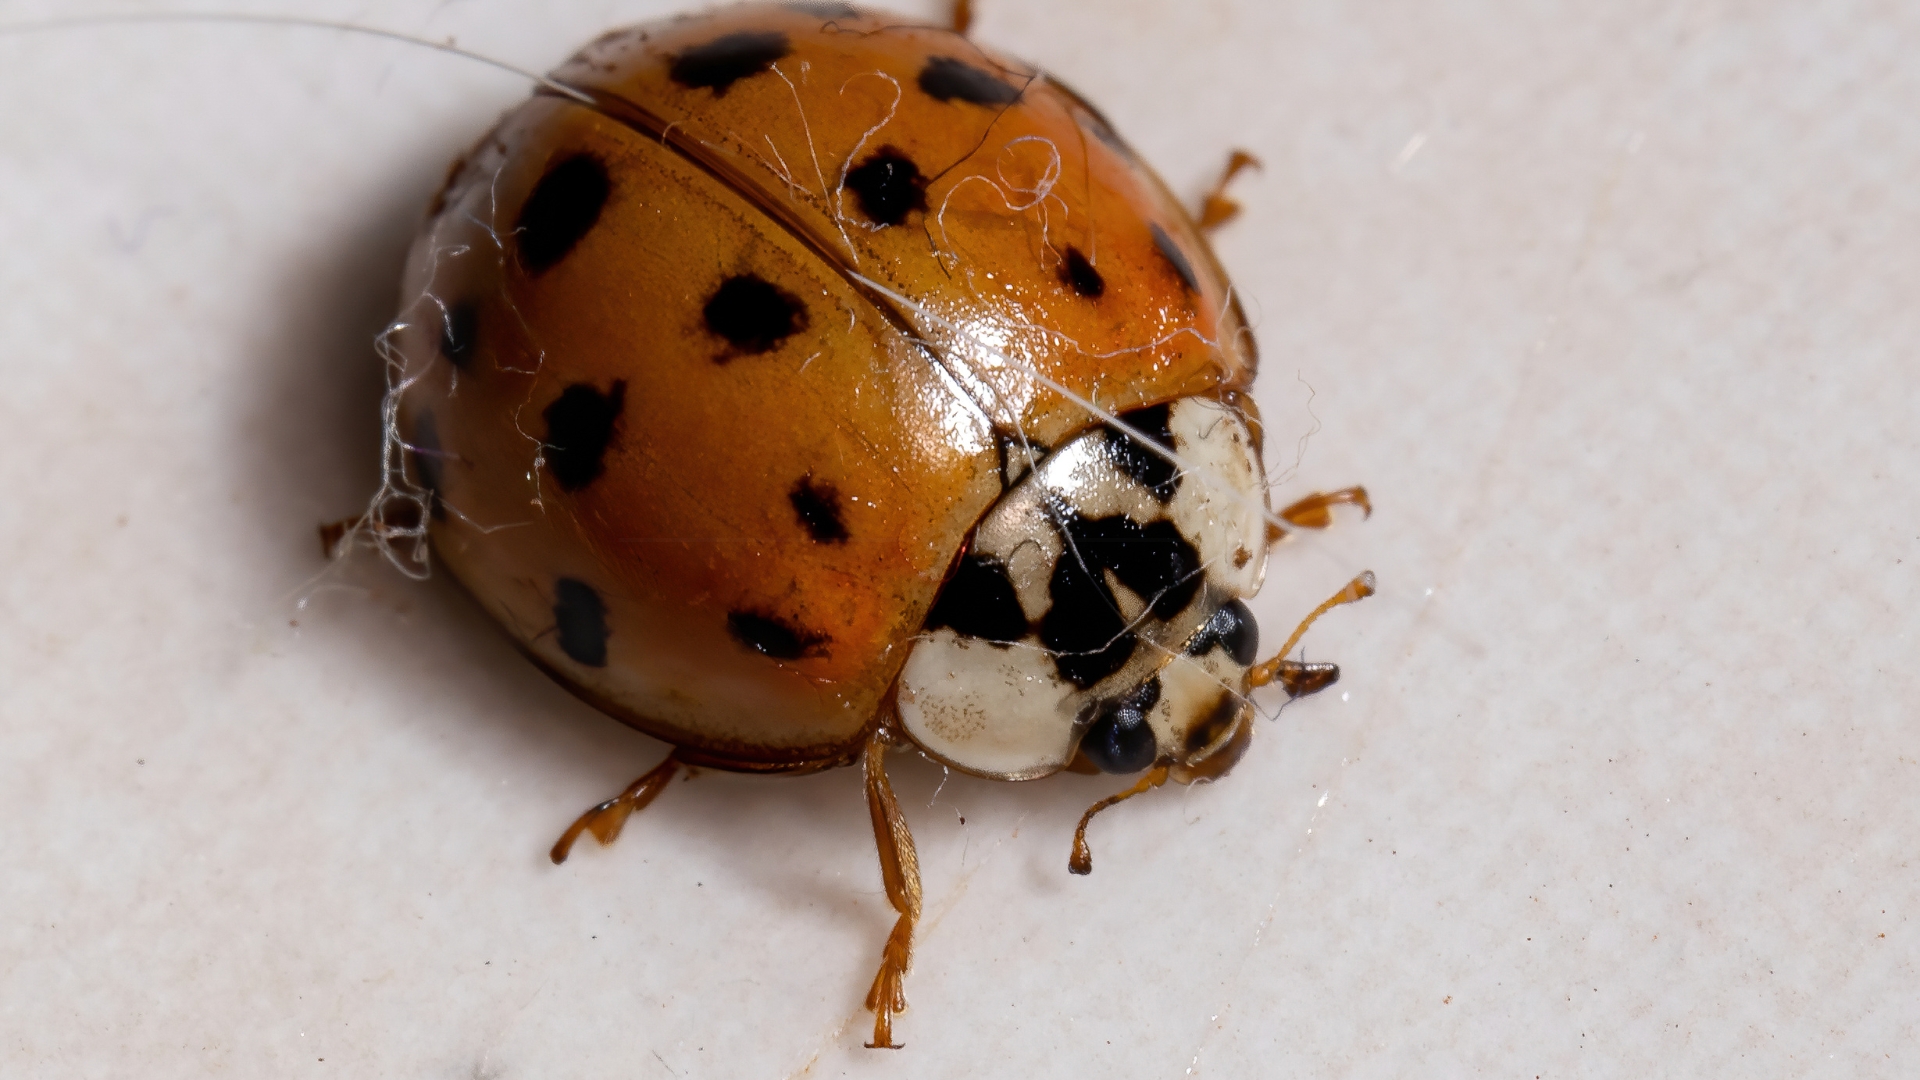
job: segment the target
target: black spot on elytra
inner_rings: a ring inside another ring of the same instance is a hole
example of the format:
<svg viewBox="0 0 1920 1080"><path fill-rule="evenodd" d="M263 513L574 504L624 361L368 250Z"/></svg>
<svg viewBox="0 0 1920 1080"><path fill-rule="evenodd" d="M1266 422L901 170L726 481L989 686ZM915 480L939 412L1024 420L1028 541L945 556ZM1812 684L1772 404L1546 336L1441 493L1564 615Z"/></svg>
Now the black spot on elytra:
<svg viewBox="0 0 1920 1080"><path fill-rule="evenodd" d="M915 163L894 147L884 147L846 174L845 183L856 195L863 211L870 220L883 225L900 225L911 211L927 209L924 197L925 180Z"/></svg>
<svg viewBox="0 0 1920 1080"><path fill-rule="evenodd" d="M781 31L738 31L689 49L675 58L669 70L671 79L688 88L711 88L717 96L724 95L734 82L768 71L774 63L788 55L791 48L788 36Z"/></svg>
<svg viewBox="0 0 1920 1080"><path fill-rule="evenodd" d="M927 630L949 627L959 634L1001 644L1018 641L1028 632L1028 623L1005 568L999 562L969 553L960 559L952 576L943 587L927 617Z"/></svg>
<svg viewBox="0 0 1920 1080"><path fill-rule="evenodd" d="M530 273L539 274L565 257L598 220L610 191L610 180L603 164L591 155L578 154L555 165L542 177L522 207L514 231L521 262Z"/></svg>
<svg viewBox="0 0 1920 1080"><path fill-rule="evenodd" d="M1181 483L1179 471L1172 461L1118 428L1108 424L1105 429L1109 451L1117 465L1137 482L1146 487L1155 499L1163 504L1170 502ZM1168 452L1174 451L1174 439L1170 429L1170 404L1162 404L1120 414L1119 419Z"/></svg>
<svg viewBox="0 0 1920 1080"><path fill-rule="evenodd" d="M1136 156L1130 147L1119 137L1108 118L1088 100L1070 86L1051 76L1043 76L1056 92L1070 100L1075 107L1072 111L1075 119L1081 126L1114 151L1131 160Z"/></svg>
<svg viewBox="0 0 1920 1080"><path fill-rule="evenodd" d="M818 18L827 20L842 19L854 19L861 16L859 9L850 4L825 2L791 2L783 6L792 10Z"/></svg>
<svg viewBox="0 0 1920 1080"><path fill-rule="evenodd" d="M1082 126L1110 149L1124 158L1131 160L1136 158L1135 152L1117 133L1105 116L1081 100L1082 108L1076 111L1076 117Z"/></svg>
<svg viewBox="0 0 1920 1080"><path fill-rule="evenodd" d="M1203 656L1217 646L1224 647L1239 666L1252 666L1257 654L1260 630L1252 613L1242 601L1234 599L1218 609L1191 639L1185 651L1190 656Z"/></svg>
<svg viewBox="0 0 1920 1080"><path fill-rule="evenodd" d="M997 106L1009 105L1021 99L1022 90L993 74L951 57L932 57L918 76L918 85L923 92L944 103L957 99L978 105Z"/></svg>
<svg viewBox="0 0 1920 1080"><path fill-rule="evenodd" d="M743 352L753 354L769 352L806 324L806 311L801 301L757 276L749 274L732 277L723 282L705 305L703 313L707 328Z"/></svg>
<svg viewBox="0 0 1920 1080"><path fill-rule="evenodd" d="M471 358L477 335L477 308L470 302L463 301L447 305L443 313L440 352L457 368L464 369Z"/></svg>
<svg viewBox="0 0 1920 1080"><path fill-rule="evenodd" d="M1124 697L1106 707L1083 736L1081 748L1091 762L1104 772L1123 775L1139 772L1150 766L1158 755L1153 732L1147 722L1147 714L1159 700L1161 687L1158 675L1145 681Z"/></svg>
<svg viewBox="0 0 1920 1080"><path fill-rule="evenodd" d="M849 535L841 515L839 494L832 486L817 483L809 476L799 480L789 494L790 501L802 525L816 542L829 543L844 543Z"/></svg>
<svg viewBox="0 0 1920 1080"><path fill-rule="evenodd" d="M555 583L554 617L558 643L563 653L580 664L591 667L604 667L607 663L607 643L608 631L605 606L597 591L587 584L573 578L558 578Z"/></svg>
<svg viewBox="0 0 1920 1080"><path fill-rule="evenodd" d="M753 611L735 611L728 614L727 624L729 632L742 645L771 658L783 660L795 660L816 652L826 639L802 630L775 616Z"/></svg>
<svg viewBox="0 0 1920 1080"><path fill-rule="evenodd" d="M1199 287L1193 267L1185 254L1165 231L1157 223L1149 225L1156 248L1169 264L1189 292L1197 292Z"/></svg>
<svg viewBox="0 0 1920 1080"><path fill-rule="evenodd" d="M544 459L549 470L564 490L577 491L591 484L602 473L604 455L613 438L615 427L624 407L625 380L615 380L605 395L589 384L571 385L543 411L548 433L544 442Z"/></svg>
<svg viewBox="0 0 1920 1080"><path fill-rule="evenodd" d="M1060 277L1081 297L1097 298L1103 295L1105 286L1103 278L1087 258L1076 248L1068 246Z"/></svg>
<svg viewBox="0 0 1920 1080"><path fill-rule="evenodd" d="M443 455L437 435L437 425L433 412L424 410L415 417L412 435L408 442L408 453L420 486L425 489L431 516L436 520L445 520L442 492L443 474Z"/></svg>

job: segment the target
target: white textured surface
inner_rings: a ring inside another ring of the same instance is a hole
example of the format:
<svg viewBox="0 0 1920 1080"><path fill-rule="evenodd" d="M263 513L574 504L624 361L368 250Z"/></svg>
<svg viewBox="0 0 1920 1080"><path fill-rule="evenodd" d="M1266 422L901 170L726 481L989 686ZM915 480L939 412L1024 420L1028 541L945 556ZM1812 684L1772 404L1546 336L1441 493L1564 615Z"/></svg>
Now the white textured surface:
<svg viewBox="0 0 1920 1080"><path fill-rule="evenodd" d="M1363 565L1380 573L1382 597L1329 618L1308 648L1346 665L1341 686L1266 725L1226 783L1139 800L1100 819L1091 879L1064 872L1073 819L1111 784L1083 777L998 786L901 760L896 776L919 837L930 902L899 1054L868 1053L860 1001L889 922L854 773L775 781L711 775L670 790L613 848L546 865L555 831L651 763L659 748L572 701L523 662L444 581L418 587L370 566L347 588L313 592L315 522L354 511L370 484L378 375L366 343L386 314L410 226L449 158L523 91L513 79L441 54L310 30L146 25L0 37L0 424L0 558L0 1074L37 1077L1162 1076L1908 1076L1918 1070L1916 567L1920 554L1920 126L1920 16L1910 4L1650 4L1007 3L979 0L981 38L1051 66L1099 103L1180 191L1197 192L1229 145L1266 159L1219 249L1257 313L1277 465L1320 423L1283 495L1363 480L1380 512L1278 556L1258 609L1270 634ZM663 10L663 4L313 3L278 9L379 24L544 68L604 26ZM5 23L99 7L2 3Z"/></svg>

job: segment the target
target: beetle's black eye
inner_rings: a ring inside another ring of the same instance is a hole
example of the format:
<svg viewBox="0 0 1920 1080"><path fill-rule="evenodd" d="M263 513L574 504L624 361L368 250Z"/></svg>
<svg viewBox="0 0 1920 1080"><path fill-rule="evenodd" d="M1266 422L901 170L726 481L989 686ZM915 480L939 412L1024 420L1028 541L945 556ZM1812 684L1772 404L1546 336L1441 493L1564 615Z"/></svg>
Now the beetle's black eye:
<svg viewBox="0 0 1920 1080"><path fill-rule="evenodd" d="M1160 683L1156 675L1124 698L1108 706L1085 734L1081 748L1091 762L1104 772L1116 774L1136 773L1151 766L1157 755L1154 735L1145 717L1157 702L1160 694Z"/></svg>
<svg viewBox="0 0 1920 1080"><path fill-rule="evenodd" d="M1237 599L1222 605L1192 638L1185 652L1192 656L1204 655L1217 645L1224 646L1236 663L1244 667L1253 665L1258 648L1259 628L1251 612L1244 603Z"/></svg>

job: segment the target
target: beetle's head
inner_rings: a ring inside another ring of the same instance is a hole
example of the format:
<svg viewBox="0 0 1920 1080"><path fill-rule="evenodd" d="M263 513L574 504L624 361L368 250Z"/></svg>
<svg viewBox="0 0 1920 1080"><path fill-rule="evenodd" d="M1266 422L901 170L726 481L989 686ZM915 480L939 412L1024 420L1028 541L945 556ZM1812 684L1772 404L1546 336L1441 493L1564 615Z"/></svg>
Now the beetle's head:
<svg viewBox="0 0 1920 1080"><path fill-rule="evenodd" d="M1075 764L1080 770L1132 775L1156 764L1167 764L1196 779L1222 776L1242 756L1250 739L1253 710L1245 693L1259 638L1258 626L1242 600L1232 598L1211 611L1178 652L1167 655L1158 670L1112 699L1092 703Z"/></svg>
<svg viewBox="0 0 1920 1080"><path fill-rule="evenodd" d="M934 757L970 772L1006 779L1030 778L1069 767L1127 774L1165 763L1197 779L1224 773L1245 749L1252 711L1246 697L1259 634L1243 599L1259 589L1265 566L1264 476L1253 426L1233 405L1196 396L1130 412L1063 443L1022 471L980 522L936 601L899 677L898 707L905 732Z"/></svg>

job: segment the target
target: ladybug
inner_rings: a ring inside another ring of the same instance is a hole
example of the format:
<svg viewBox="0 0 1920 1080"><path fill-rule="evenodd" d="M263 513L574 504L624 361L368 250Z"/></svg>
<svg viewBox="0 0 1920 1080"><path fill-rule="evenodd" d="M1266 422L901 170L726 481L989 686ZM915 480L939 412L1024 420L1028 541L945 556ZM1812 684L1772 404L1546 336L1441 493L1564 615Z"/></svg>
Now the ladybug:
<svg viewBox="0 0 1920 1080"><path fill-rule="evenodd" d="M410 251L400 314L387 336L389 477L371 518L381 541L432 552L537 665L586 702L674 747L662 764L573 824L550 853L557 864L584 830L606 843L686 766L784 775L861 764L888 898L899 914L868 996L876 1047L891 1047L922 896L913 844L882 762L898 746L979 777L1026 781L1069 769L1138 778L1080 819L1069 869L1088 873L1087 823L1099 809L1162 784L1219 778L1249 746L1253 689L1275 683L1293 697L1333 683L1338 668L1285 659L1314 616L1372 592L1371 574L1355 578L1264 662L1246 599L1261 587L1269 544L1295 527L1325 527L1336 504L1370 509L1362 488L1315 495L1276 514L1268 510L1252 341L1243 313L1202 233L1234 209L1217 190L1198 225L1091 104L1042 71L983 49L958 32L831 3L756 4L606 33L564 64L453 166Z"/></svg>

